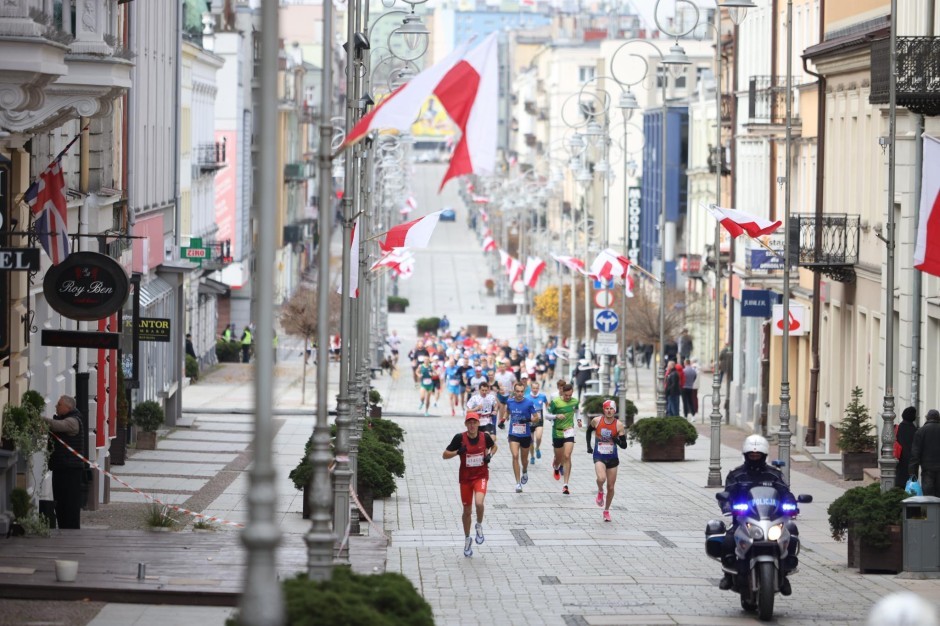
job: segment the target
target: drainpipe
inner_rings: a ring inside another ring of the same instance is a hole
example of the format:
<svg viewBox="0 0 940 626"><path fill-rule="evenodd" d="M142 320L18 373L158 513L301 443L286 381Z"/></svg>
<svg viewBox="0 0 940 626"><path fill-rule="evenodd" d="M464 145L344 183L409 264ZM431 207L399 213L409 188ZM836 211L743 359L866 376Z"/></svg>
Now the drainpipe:
<svg viewBox="0 0 940 626"><path fill-rule="evenodd" d="M820 362L819 349L821 318L821 273L813 272L813 282L811 340L811 355L812 361L810 370L809 393L808 423L805 439L805 446L816 446L818 441L818 403ZM814 249L818 252L822 245L822 231L821 226L823 217L825 170L825 153L826 81L825 77L808 69L805 56L802 63L804 72L815 77L818 81L817 94L817 138L815 216L816 225L814 243ZM820 6L819 30L821 42L824 36L824 2Z"/></svg>

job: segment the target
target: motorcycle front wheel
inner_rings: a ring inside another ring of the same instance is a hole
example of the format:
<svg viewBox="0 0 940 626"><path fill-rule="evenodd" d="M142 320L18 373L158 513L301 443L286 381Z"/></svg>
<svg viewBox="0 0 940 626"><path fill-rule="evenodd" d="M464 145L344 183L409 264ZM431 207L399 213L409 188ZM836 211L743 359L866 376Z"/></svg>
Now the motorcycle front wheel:
<svg viewBox="0 0 940 626"><path fill-rule="evenodd" d="M775 568L773 563L769 562L762 562L757 565L758 569L758 616L763 621L769 621L773 615L775 591Z"/></svg>

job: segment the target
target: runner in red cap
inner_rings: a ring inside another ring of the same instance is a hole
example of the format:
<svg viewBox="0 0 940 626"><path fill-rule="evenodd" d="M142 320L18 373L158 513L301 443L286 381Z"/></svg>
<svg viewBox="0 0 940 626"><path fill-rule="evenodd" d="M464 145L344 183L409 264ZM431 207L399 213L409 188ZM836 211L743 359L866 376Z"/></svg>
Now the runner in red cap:
<svg viewBox="0 0 940 626"><path fill-rule="evenodd" d="M612 400L608 400L603 403L603 414L594 418L588 426L586 435L587 453L593 454L598 490L595 502L598 506L604 506L603 519L606 523L611 521L609 509L614 496L619 460L617 446L625 449L627 444L623 425L617 418L617 404ZM594 448L591 445L591 432L597 432ZM606 501L604 491L605 481L607 486Z"/></svg>
<svg viewBox="0 0 940 626"><path fill-rule="evenodd" d="M487 433L480 433L479 416L476 412L468 412L465 419L466 432L456 434L441 456L445 460L460 456L459 478L463 515L462 519L465 534L464 553L465 557L471 557L473 540L470 535L471 508L475 501L476 510L475 539L477 544L482 544L484 540L483 528L484 502L489 474L488 465L492 456L498 449L492 437Z"/></svg>

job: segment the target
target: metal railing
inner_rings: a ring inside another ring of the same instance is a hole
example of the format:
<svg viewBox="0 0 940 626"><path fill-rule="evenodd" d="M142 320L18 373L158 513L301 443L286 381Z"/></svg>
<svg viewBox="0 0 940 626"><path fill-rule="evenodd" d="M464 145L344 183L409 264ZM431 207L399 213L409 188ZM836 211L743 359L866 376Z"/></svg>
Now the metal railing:
<svg viewBox="0 0 940 626"><path fill-rule="evenodd" d="M860 215L838 214L824 214L817 228L821 229L820 245L816 246L817 220L815 214L793 214L790 219L799 223L799 266L820 271L841 282L853 282L855 273L853 267L858 261L860 234Z"/></svg>
<svg viewBox="0 0 940 626"><path fill-rule="evenodd" d="M200 144L194 147L194 155L193 161L202 168L210 168L214 169L220 166L226 162L226 142L215 142L213 143Z"/></svg>
<svg viewBox="0 0 940 626"><path fill-rule="evenodd" d="M786 77L764 76L751 76L749 80L748 97L748 124L759 124L782 125L786 123ZM793 124L796 124L799 120L798 98L794 98L791 93L792 113ZM797 92L798 81L792 80L793 93Z"/></svg>
<svg viewBox="0 0 940 626"><path fill-rule="evenodd" d="M917 113L928 115L940 115L940 37L897 37L897 84L896 88L897 104ZM871 43L871 86L869 100L871 104L888 104L890 49L890 39L882 39Z"/></svg>

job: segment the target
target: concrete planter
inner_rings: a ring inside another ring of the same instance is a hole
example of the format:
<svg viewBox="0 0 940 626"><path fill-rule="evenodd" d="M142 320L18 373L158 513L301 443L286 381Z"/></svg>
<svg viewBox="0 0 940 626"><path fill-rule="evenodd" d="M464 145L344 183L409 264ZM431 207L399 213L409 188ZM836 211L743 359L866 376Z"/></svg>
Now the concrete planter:
<svg viewBox="0 0 940 626"><path fill-rule="evenodd" d="M843 480L862 480L864 476L864 469L877 467L878 458L876 452L860 452L852 453L844 452L842 456L842 468Z"/></svg>
<svg viewBox="0 0 940 626"><path fill-rule="evenodd" d="M157 432L148 432L140 431L137 433L136 448L139 450L153 450L157 449Z"/></svg>

